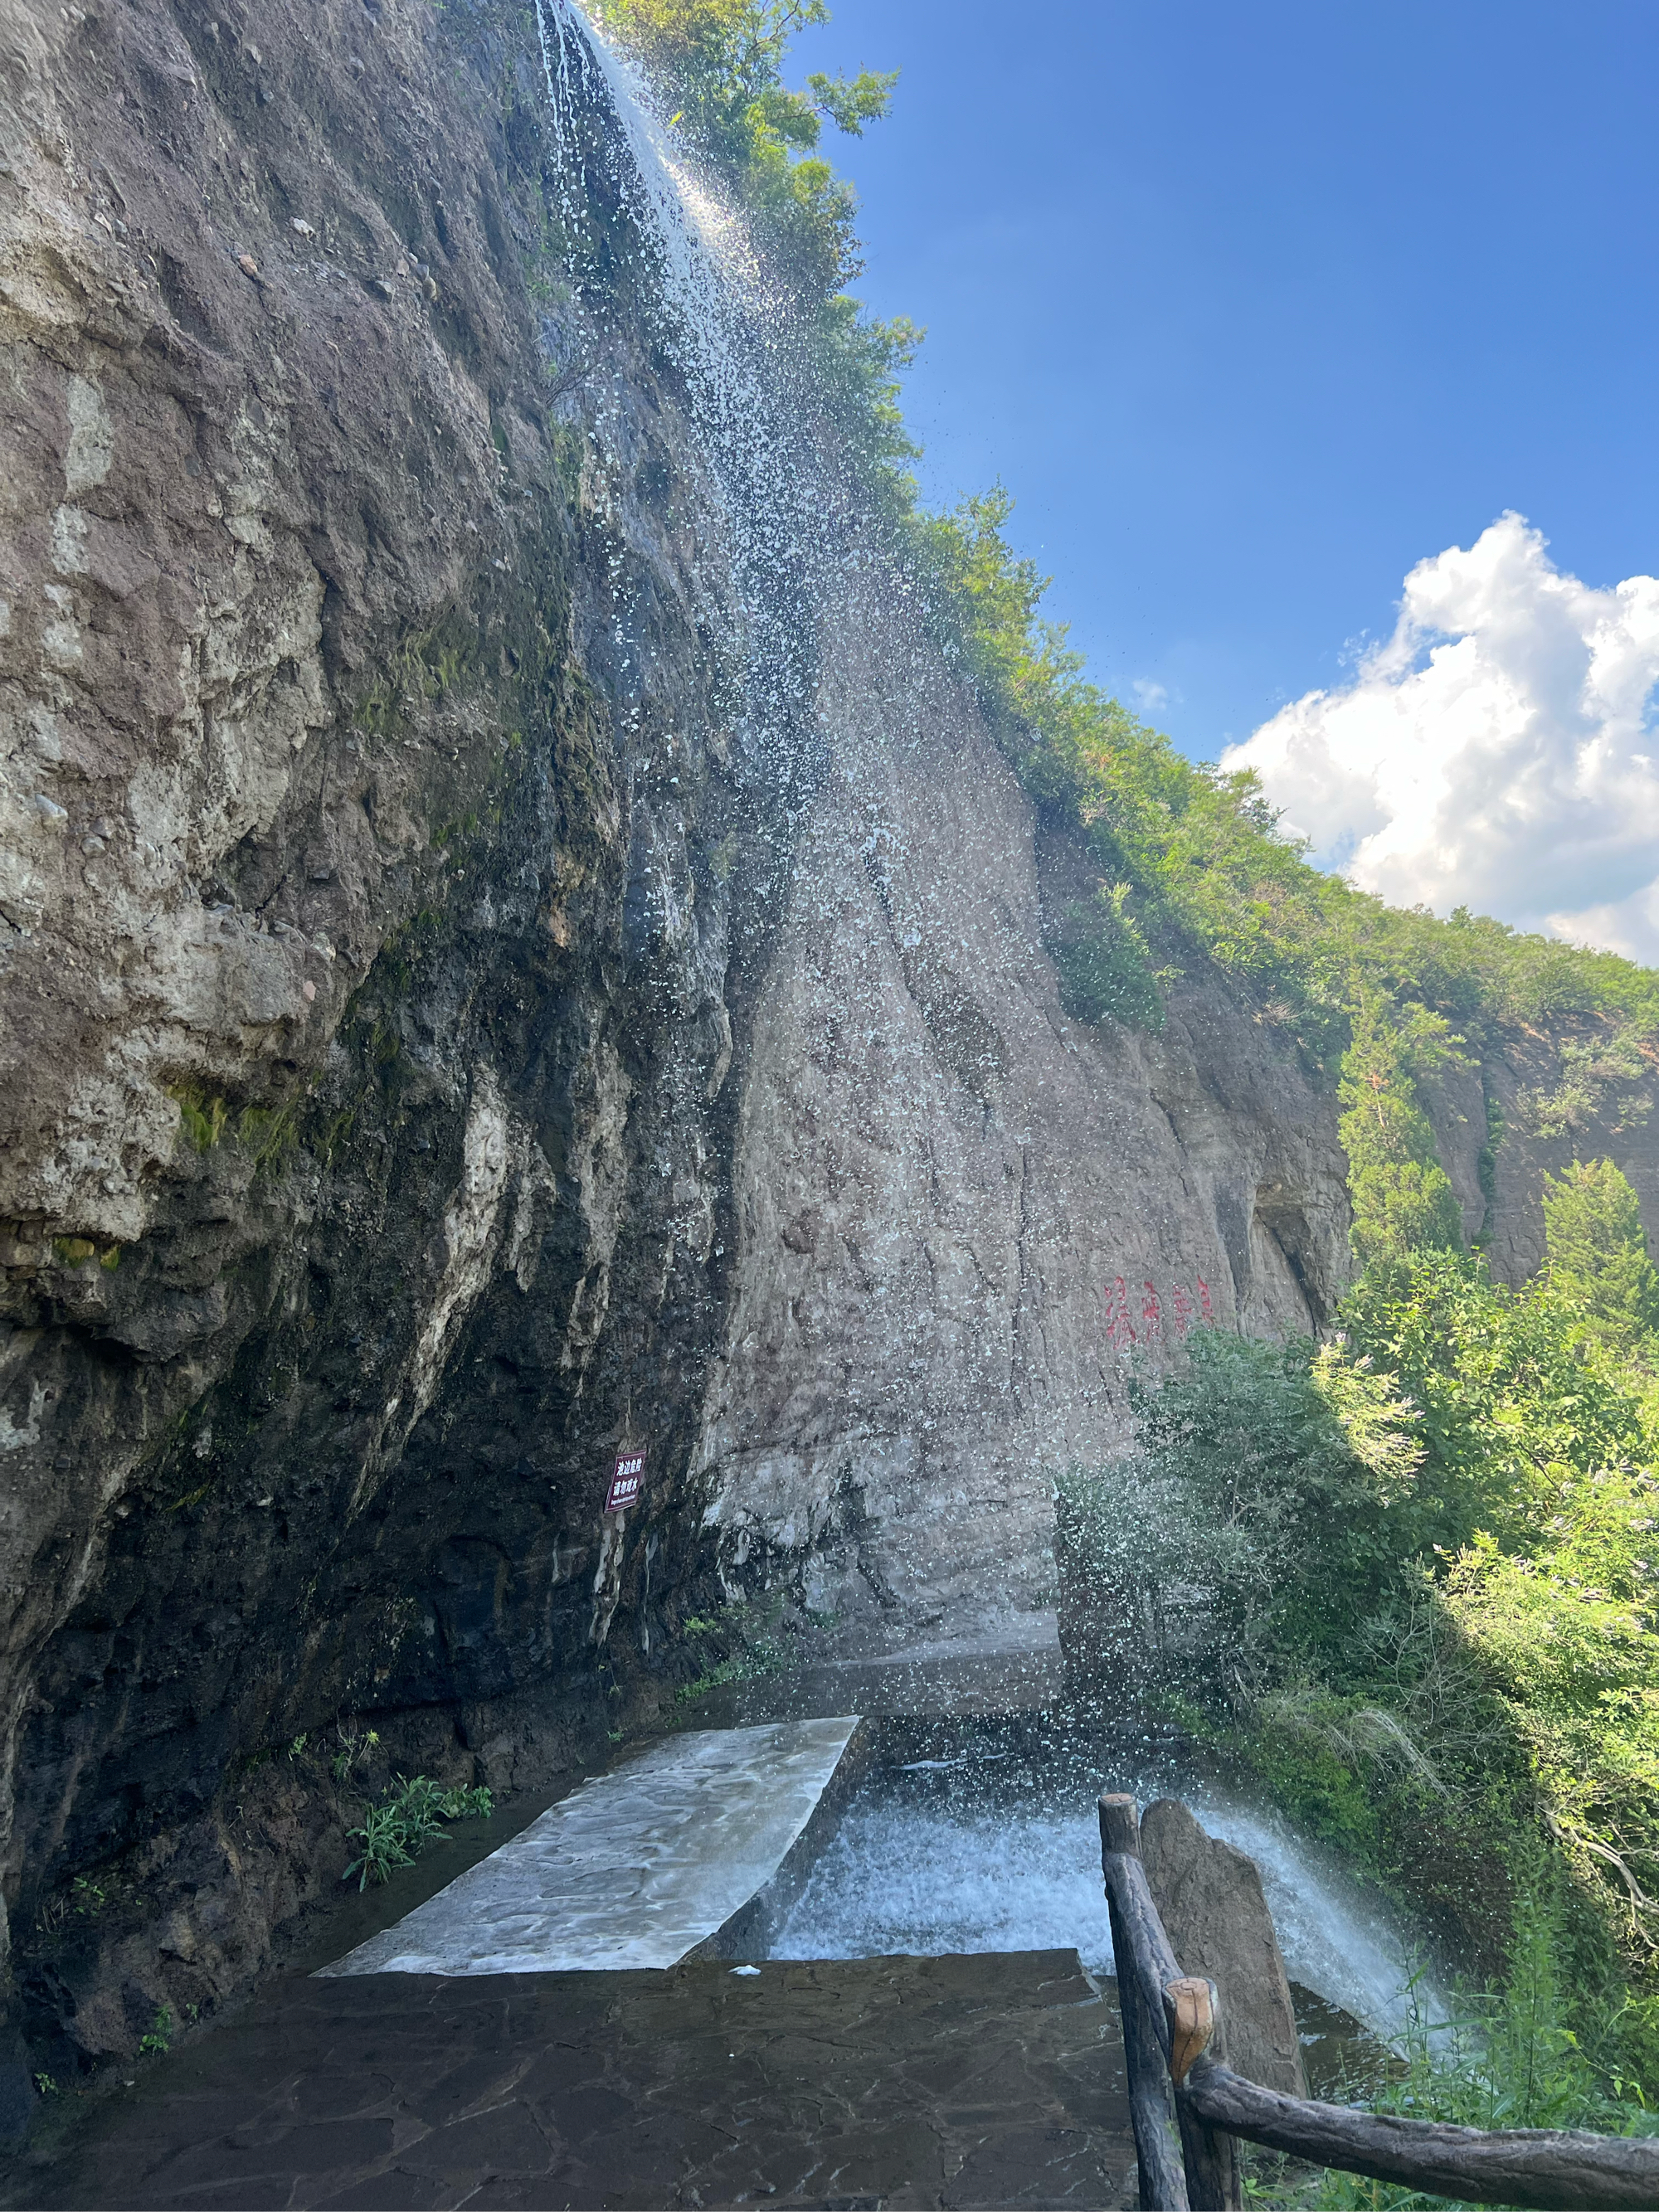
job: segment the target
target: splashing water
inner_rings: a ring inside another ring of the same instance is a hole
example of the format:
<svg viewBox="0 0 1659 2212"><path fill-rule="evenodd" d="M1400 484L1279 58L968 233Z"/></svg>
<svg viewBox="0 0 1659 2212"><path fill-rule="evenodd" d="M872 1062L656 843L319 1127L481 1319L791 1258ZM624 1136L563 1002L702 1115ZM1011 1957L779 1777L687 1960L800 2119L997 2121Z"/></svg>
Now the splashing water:
<svg viewBox="0 0 1659 2212"><path fill-rule="evenodd" d="M787 785L799 768L801 717L811 689L800 659L819 597L811 570L823 553L826 486L806 408L799 404L803 340L800 317L791 295L769 278L741 216L683 157L641 74L573 0L535 0L536 19L553 123L561 207L573 232L580 233L593 200L588 160L601 161L653 276L648 291L660 319L664 348L684 377L695 430L718 488L746 637L734 642L744 671L744 738L756 763ZM590 158L582 133L583 111L608 118L615 131Z"/></svg>
<svg viewBox="0 0 1659 2212"><path fill-rule="evenodd" d="M1208 1832L1244 1851L1257 1863L1290 1976L1349 2013L1383 2039L1394 2039L1403 2031L1413 2008L1407 1988L1415 1967L1399 1934L1363 1888L1271 1814L1224 1802L1188 1796L1194 1811ZM1444 2005L1435 1992L1419 1978L1416 1994L1435 2019L1443 2017Z"/></svg>
<svg viewBox="0 0 1659 2212"><path fill-rule="evenodd" d="M1099 1840L1085 1818L973 1815L921 1807L866 1803L854 1806L812 1873L772 1947L772 1956L788 1958L848 1958L904 1952L921 1955L1076 1948L1090 1968L1111 1972L1112 1951L1098 1870Z"/></svg>
<svg viewBox="0 0 1659 2212"><path fill-rule="evenodd" d="M854 1804L815 1868L771 1948L777 1958L842 1958L1075 1948L1091 1971L1113 1972L1112 1947L1099 1873L1099 1835L1092 1811L967 1808L883 1799L873 1791ZM1269 1816L1188 1790L1183 1793L1209 1832L1249 1853L1259 1865L1290 1976L1387 2040L1401 2033L1411 2009L1404 1988L1413 1968L1401 1940L1358 1887Z"/></svg>
<svg viewBox="0 0 1659 2212"><path fill-rule="evenodd" d="M751 438L769 410L757 380L747 322L783 307L781 298L767 283L740 217L699 179L679 155L641 76L626 57L611 45L572 0L536 0L536 18L558 149L562 205L573 222L579 219L587 175L575 118L579 103L599 100L623 132L627 157L614 174L634 224L657 258L659 300L672 322L681 366L695 378L726 441L739 432Z"/></svg>

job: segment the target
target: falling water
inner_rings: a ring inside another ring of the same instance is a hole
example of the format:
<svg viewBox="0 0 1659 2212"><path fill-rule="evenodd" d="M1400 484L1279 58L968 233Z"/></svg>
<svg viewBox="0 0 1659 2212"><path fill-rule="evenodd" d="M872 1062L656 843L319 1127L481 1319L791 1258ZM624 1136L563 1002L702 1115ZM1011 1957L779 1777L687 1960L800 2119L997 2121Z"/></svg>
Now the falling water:
<svg viewBox="0 0 1659 2212"><path fill-rule="evenodd" d="M1079 1804L1061 1775L1037 1778L1037 1804L992 1784L982 1803L905 1786L905 1771L878 1779L854 1805L813 1870L773 1945L773 1956L796 1958L945 1954L1075 1948L1091 1969L1112 1972L1112 1949L1099 1873L1099 1839L1092 1808ZM1358 1885L1272 1816L1229 1800L1188 1779L1179 1790L1207 1830L1256 1860L1291 1977L1386 2039L1400 2033L1409 2016L1412 1961L1396 1930ZM1115 1781L1146 1800L1171 1791L1169 1776Z"/></svg>
<svg viewBox="0 0 1659 2212"><path fill-rule="evenodd" d="M771 411L757 377L753 353L754 325L762 315L781 312L785 301L766 281L740 217L700 180L679 155L637 70L602 37L572 0L537 0L538 27L559 155L559 188L567 216L577 218L586 178L584 156L574 119L578 104L598 96L621 129L628 155L614 176L635 226L656 257L659 302L672 323L676 358L698 385L700 398L725 445L740 439L747 447Z"/></svg>
<svg viewBox="0 0 1659 2212"><path fill-rule="evenodd" d="M665 349L683 374L697 436L719 490L747 635L738 647L745 670L746 742L752 758L785 781L799 765L798 734L809 691L800 647L814 629L811 564L823 532L806 527L809 512L822 520L825 487L806 410L799 404L799 318L787 291L770 280L750 243L744 220L684 160L640 73L571 0L536 0L536 18L554 127L561 207L574 230L590 203L588 161L601 157L649 263ZM585 150L581 113L596 110L612 119L620 141L600 157Z"/></svg>

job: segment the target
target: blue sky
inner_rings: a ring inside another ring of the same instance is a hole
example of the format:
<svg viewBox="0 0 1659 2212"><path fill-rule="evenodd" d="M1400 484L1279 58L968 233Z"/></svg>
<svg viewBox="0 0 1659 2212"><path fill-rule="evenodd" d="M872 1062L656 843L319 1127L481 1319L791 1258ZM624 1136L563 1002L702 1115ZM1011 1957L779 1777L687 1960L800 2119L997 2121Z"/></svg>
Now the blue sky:
<svg viewBox="0 0 1659 2212"><path fill-rule="evenodd" d="M836 21L799 42L797 68L902 68L892 119L830 149L862 191L869 305L926 323L930 336L908 392L930 496L951 498L1002 477L1018 501L1015 535L1055 576L1050 603L1111 689L1159 685L1169 698L1152 716L1196 758L1212 758L1310 689L1352 681L1353 640L1389 635L1407 571L1516 509L1550 540L1550 561L1595 587L1659 568L1658 287L1659 9L1652 0L1371 1L1054 0L1040 9L948 0L831 0Z"/></svg>

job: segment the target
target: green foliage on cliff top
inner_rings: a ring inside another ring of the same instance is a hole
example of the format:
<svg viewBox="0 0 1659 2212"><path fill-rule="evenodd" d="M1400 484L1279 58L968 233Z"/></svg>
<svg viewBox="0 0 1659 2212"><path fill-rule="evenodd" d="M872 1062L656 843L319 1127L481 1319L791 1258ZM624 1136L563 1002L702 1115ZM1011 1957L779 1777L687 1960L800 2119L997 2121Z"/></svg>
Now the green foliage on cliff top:
<svg viewBox="0 0 1659 2212"><path fill-rule="evenodd" d="M1659 975L1613 955L1567 945L1460 909L1446 922L1421 909L1399 911L1309 865L1303 845L1284 835L1255 777L1195 764L1085 678L1083 659L1041 613L1048 580L1008 544L1012 499L1000 489L943 515L915 515L909 527L916 556L932 580L940 622L1025 790L1083 842L1114 904L1094 932L1108 960L1127 968L1137 952L1148 979L1209 959L1234 977L1318 1062L1332 1067L1349 1039L1353 1006L1368 988L1434 1009L1475 1039L1490 1026L1526 1026L1563 1014L1610 1017L1611 1037L1582 1048L1598 1071L1584 1081L1606 1087L1632 1056L1631 1036L1659 1029ZM1573 1102L1549 1100L1540 1111L1569 1110Z"/></svg>
<svg viewBox="0 0 1659 2212"><path fill-rule="evenodd" d="M923 334L908 318L871 319L847 290L863 268L855 228L856 195L820 151L824 125L855 137L889 112L897 72L864 71L851 79L814 72L798 90L782 82L788 47L798 31L830 20L824 0L598 0L596 11L680 104L674 122L743 207L773 275L790 288L821 397L848 459L880 513L902 519L912 510L915 489L907 466L919 453L904 425L897 380L912 362Z"/></svg>
<svg viewBox="0 0 1659 2212"><path fill-rule="evenodd" d="M896 75L865 71L852 80L811 75L803 90L789 90L781 81L790 40L802 29L830 20L824 0L604 0L599 10L607 28L622 36L683 104L676 120L690 141L739 193L777 273L787 278L805 301L823 301L840 293L860 271L854 191L817 151L825 122L854 137L887 113Z"/></svg>

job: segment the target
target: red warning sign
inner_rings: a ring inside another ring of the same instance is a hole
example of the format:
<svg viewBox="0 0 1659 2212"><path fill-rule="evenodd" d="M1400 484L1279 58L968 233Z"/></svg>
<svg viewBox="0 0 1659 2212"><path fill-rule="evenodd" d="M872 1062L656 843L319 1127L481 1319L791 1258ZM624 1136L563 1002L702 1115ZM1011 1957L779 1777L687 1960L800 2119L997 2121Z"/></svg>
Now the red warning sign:
<svg viewBox="0 0 1659 2212"><path fill-rule="evenodd" d="M642 1449L620 1451L616 1459L604 1510L607 1513L621 1510L636 1502L642 1486L646 1455Z"/></svg>

